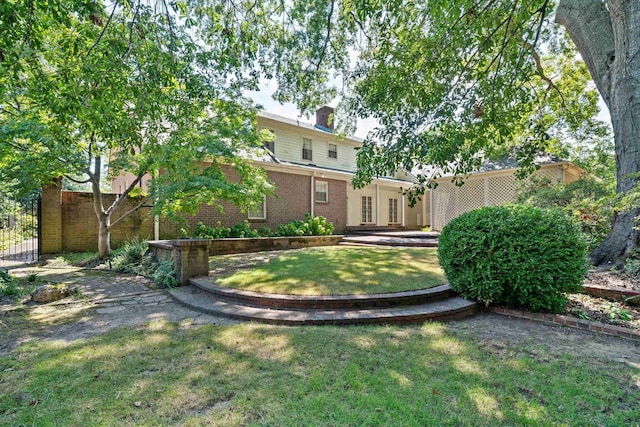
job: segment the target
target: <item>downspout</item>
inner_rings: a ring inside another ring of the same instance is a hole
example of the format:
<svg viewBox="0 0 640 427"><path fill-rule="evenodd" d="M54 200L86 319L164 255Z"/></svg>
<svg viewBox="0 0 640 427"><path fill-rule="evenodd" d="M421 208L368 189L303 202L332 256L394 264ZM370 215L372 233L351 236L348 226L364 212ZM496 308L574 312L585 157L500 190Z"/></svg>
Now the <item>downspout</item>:
<svg viewBox="0 0 640 427"><path fill-rule="evenodd" d="M311 217L314 217L314 195L315 191L314 184L315 182L313 174L311 177L310 200L310 213Z"/></svg>

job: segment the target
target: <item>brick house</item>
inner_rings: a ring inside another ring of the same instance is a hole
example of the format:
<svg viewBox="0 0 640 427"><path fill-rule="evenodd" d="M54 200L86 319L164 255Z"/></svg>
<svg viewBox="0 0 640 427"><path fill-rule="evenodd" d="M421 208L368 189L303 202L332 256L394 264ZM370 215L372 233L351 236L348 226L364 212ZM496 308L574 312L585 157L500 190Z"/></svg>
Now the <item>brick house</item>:
<svg viewBox="0 0 640 427"><path fill-rule="evenodd" d="M317 111L315 125L264 112L258 114L259 129L268 129L276 136L275 140L265 145L264 155L252 159L253 164L264 169L269 179L276 186L275 195L265 198L262 204L246 212L230 203L223 203L224 213L219 212L214 206L203 206L199 213L187 219L191 228L199 222L214 226L218 220L225 226L230 226L247 219L255 229L267 226L275 230L277 225L305 217L305 213L324 216L333 224L337 233L345 232L346 227L369 226L391 226L417 228L429 225L428 210L428 200L413 208L409 207L407 198L401 193L418 181L410 174L399 170L395 177L378 178L363 189L353 189L351 183L356 167L356 151L363 141L355 137L339 138L333 134L333 125L328 121L334 109L323 107ZM125 174L112 180L112 193L121 193L131 178ZM159 238L173 237L169 231L162 227Z"/></svg>
<svg viewBox="0 0 640 427"><path fill-rule="evenodd" d="M211 206L203 206L199 213L187 219L191 228L199 222L214 226L218 220L225 226L231 226L247 219L255 229L267 226L275 230L278 224L304 218L305 213L324 216L333 224L337 233L343 233L346 228L369 227L401 227L415 229L426 227L439 231L452 219L463 213L479 207L514 202L517 189L521 184L514 175L518 168L517 162L512 158L486 162L474 173L466 177L462 186L455 185L449 175L435 179L437 186L432 190L427 190L421 200L412 208L402 192L419 182L411 173L399 169L394 176L376 178L363 189L354 189L351 184L356 168L356 153L363 141L356 137L339 138L333 134L333 127L329 120L334 110L329 107L323 107L316 111L316 125L265 112L258 113L259 129L269 129L275 136L275 141L266 144L262 157L252 159L253 164L264 169L276 188L275 195L264 199L262 204L246 212L230 203L223 203L224 213ZM534 161L541 167L535 174L549 178L554 182L570 183L585 172L570 162L542 153ZM112 191L117 194L126 188L127 176L123 175L112 181ZM159 231L159 238L173 238L176 232L166 223ZM234 174L229 168L229 177Z"/></svg>

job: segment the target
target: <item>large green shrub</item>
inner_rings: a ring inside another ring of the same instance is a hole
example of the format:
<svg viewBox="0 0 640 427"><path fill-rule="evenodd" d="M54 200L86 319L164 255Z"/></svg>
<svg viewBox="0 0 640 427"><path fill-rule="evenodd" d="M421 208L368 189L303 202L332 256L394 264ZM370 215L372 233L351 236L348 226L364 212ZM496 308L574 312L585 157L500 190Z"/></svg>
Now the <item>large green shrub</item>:
<svg viewBox="0 0 640 427"><path fill-rule="evenodd" d="M491 206L466 213L452 220L440 234L438 251L440 262L453 290L467 298L513 308L523 308L535 311L562 312L567 302L566 294L580 290L587 267L586 258L587 246L577 225L561 211L516 205Z"/></svg>

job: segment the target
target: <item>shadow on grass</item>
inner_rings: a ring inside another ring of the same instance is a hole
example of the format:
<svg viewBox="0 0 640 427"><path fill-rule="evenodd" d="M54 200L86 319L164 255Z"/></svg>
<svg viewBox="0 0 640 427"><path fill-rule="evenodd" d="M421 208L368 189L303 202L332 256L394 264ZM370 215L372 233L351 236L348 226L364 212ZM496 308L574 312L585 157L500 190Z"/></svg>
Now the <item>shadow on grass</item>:
<svg viewBox="0 0 640 427"><path fill-rule="evenodd" d="M640 374L619 363L610 362L606 373L600 372L586 360L578 360L571 353L553 360L540 361L521 347L499 355L480 349L476 341L455 334L444 325L430 322L420 327L311 327L297 328L244 324L226 327L209 326L192 329L158 321L145 329L121 329L85 342L70 345L36 344L26 346L0 361L4 389L10 391L0 396L0 424L69 425L314 425L492 426L499 425L631 425L640 419L639 392L635 382Z"/></svg>
<svg viewBox="0 0 640 427"><path fill-rule="evenodd" d="M445 283L445 279L439 266L435 250L421 249L384 249L325 247L294 251L286 251L264 263L252 263L249 269L240 269L220 276L216 282L223 286L261 292L307 295L331 295L385 293L428 288Z"/></svg>

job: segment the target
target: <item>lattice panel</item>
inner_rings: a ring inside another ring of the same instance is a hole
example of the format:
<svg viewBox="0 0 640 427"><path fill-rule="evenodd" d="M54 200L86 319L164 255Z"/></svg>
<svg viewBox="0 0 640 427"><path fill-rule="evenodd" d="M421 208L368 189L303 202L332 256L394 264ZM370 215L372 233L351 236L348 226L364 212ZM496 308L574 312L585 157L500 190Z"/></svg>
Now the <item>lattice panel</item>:
<svg viewBox="0 0 640 427"><path fill-rule="evenodd" d="M502 176L492 177L488 178L488 184L487 205L492 206L513 202L516 198L516 191L520 184L513 175L504 175Z"/></svg>
<svg viewBox="0 0 640 427"><path fill-rule="evenodd" d="M484 206L498 205L515 202L517 191L522 184L512 173L506 175L467 180L461 188L449 182L439 184L437 188L433 190L433 211L432 226L434 230L440 230L454 218L465 212ZM556 182L560 182L562 178L562 172L559 168L540 170L535 173L538 177L547 177Z"/></svg>
<svg viewBox="0 0 640 427"><path fill-rule="evenodd" d="M535 175L540 178L545 177L549 178L552 182L557 183L561 183L562 179L562 170L558 168L553 168L555 169L551 169L539 170L535 172Z"/></svg>
<svg viewBox="0 0 640 427"><path fill-rule="evenodd" d="M467 180L461 188L451 183L442 183L433 191L434 199L434 218L432 218L433 226L434 230L441 230L449 221L463 213L483 206L484 202L483 185L483 180Z"/></svg>
<svg viewBox="0 0 640 427"><path fill-rule="evenodd" d="M447 216L447 212L455 203L455 186L450 183L439 184L433 191L433 203L432 207L433 211L433 216L431 219L433 230L441 230L447 224L448 220L446 220Z"/></svg>

